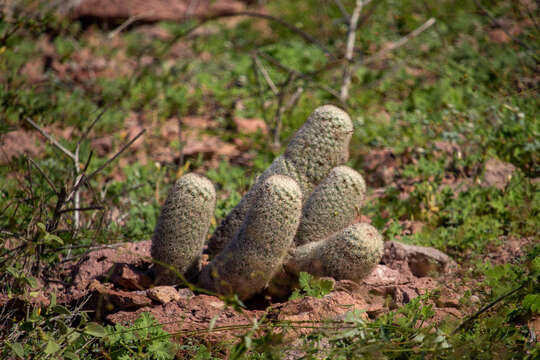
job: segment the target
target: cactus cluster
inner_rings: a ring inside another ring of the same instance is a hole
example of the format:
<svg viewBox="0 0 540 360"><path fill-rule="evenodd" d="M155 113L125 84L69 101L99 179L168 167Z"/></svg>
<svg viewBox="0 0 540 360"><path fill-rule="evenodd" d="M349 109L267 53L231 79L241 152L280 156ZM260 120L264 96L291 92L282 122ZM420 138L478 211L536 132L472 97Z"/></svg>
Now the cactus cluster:
<svg viewBox="0 0 540 360"><path fill-rule="evenodd" d="M222 294L237 294L243 301L265 289L278 297L290 292L302 270L318 276L329 276L339 279L359 280L368 275L381 258L383 246L381 235L370 225L357 223L358 211L365 196L365 183L361 175L343 164L348 158L348 148L353 130L352 122L345 112L329 104L316 109L295 135L282 156L276 158L269 168L258 177L254 185L217 228L208 243L207 252L212 260L201 270L198 266L214 209L216 196L212 184L201 176L190 174L181 177L172 188L162 209L152 241L152 256L156 262L156 280L162 283L178 283L179 274L189 281L197 281L200 287Z"/></svg>

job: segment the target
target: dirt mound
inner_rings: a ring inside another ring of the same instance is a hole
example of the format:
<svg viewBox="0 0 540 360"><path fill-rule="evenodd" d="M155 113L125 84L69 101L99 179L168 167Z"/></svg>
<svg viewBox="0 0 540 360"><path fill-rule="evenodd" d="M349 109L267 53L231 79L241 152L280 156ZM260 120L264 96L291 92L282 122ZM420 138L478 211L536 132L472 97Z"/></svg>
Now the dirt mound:
<svg viewBox="0 0 540 360"><path fill-rule="evenodd" d="M360 283L349 281L334 281L334 291L321 298L308 297L275 303L261 295L261 300L250 302L248 308L239 311L219 297L195 293L189 289L170 286L152 286L150 242L124 243L89 252L77 262L70 265L72 282L63 286L56 284L45 290L42 304L47 305L49 293L57 293L58 303L69 304L84 304L87 309L94 311L96 319L112 323L130 324L143 312L150 312L168 331L177 335L201 336L207 341L230 339L252 327L254 319L264 319L270 322L303 324L332 320L337 328L350 310L361 310L366 318L373 318L398 307L429 291L437 291L442 295L433 303L437 321L448 315L462 317L459 300L464 290L458 286L450 288L446 285L454 274L455 264L448 256L435 249L408 245L392 241L386 242L384 256L381 262L369 276ZM291 336L309 331L310 326L291 328ZM211 325L214 331L207 331Z"/></svg>

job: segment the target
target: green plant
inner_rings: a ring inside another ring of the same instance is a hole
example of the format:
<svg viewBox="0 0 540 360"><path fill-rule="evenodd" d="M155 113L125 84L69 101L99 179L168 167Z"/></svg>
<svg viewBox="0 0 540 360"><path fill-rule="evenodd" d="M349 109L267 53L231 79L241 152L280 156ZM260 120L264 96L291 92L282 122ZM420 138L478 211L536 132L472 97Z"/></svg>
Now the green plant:
<svg viewBox="0 0 540 360"><path fill-rule="evenodd" d="M298 279L299 284L299 288L295 289L289 298L291 300L300 299L306 296L321 298L326 295L330 293L333 289L333 283L331 280L322 278L317 278L306 272L300 272Z"/></svg>
<svg viewBox="0 0 540 360"><path fill-rule="evenodd" d="M150 359L159 360L174 359L178 346L171 342L171 338L170 334L163 330L160 325L150 313L142 313L136 321L129 327L125 327L121 325L107 326L106 330L106 334L103 338L102 344L104 352L112 359L122 360L135 358L140 359Z"/></svg>

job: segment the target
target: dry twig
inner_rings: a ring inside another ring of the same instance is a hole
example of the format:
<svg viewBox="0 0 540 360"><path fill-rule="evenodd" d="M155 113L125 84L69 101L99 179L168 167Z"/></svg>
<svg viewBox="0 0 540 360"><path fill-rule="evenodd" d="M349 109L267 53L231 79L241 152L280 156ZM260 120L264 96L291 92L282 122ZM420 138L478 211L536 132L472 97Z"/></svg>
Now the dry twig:
<svg viewBox="0 0 540 360"><path fill-rule="evenodd" d="M364 6L368 4L372 0L356 0L356 4L352 14L349 20L348 32L347 39L345 55L345 62L343 72L343 80L340 92L340 100L345 103L349 95L349 90L351 82L351 73L352 75L351 63L354 53L354 48L356 37L356 32L361 11Z"/></svg>

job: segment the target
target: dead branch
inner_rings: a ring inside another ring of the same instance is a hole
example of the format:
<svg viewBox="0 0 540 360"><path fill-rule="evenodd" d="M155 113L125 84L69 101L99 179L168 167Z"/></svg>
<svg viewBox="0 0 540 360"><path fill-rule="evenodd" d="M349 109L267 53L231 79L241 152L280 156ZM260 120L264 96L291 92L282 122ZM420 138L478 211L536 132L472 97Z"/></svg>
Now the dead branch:
<svg viewBox="0 0 540 360"><path fill-rule="evenodd" d="M53 137L49 134L42 128L29 118L25 118L25 120L35 128L45 137L55 146L74 161L75 161L76 157L72 152L68 150L63 146Z"/></svg>
<svg viewBox="0 0 540 360"><path fill-rule="evenodd" d="M37 168L40 173L44 178L52 189L54 193L58 195L59 192L58 191L52 181L47 175L44 171L35 161L28 157L28 161L35 167Z"/></svg>
<svg viewBox="0 0 540 360"><path fill-rule="evenodd" d="M142 129L136 136L124 145L122 147L115 155L110 158L96 170L86 177L87 181L88 181L93 177L100 172L119 156L122 153L130 146L141 136L146 132L146 129Z"/></svg>
<svg viewBox="0 0 540 360"><path fill-rule="evenodd" d="M347 21L350 21L350 16L348 12L341 1L342 0L334 0L334 2L337 6L345 19L347 19Z"/></svg>
<svg viewBox="0 0 540 360"><path fill-rule="evenodd" d="M403 46L429 28L435 24L436 20L435 18L430 18L423 24L419 27L397 41L390 44L389 46L373 55L365 59L360 64L364 65L367 64L372 63L381 59L386 55L391 52Z"/></svg>
<svg viewBox="0 0 540 360"><path fill-rule="evenodd" d="M351 63L354 53L354 48L356 37L356 33L359 19L362 8L372 0L356 0L356 4L352 14L349 20L348 32L347 39L345 55L345 62L343 72L343 80L340 92L340 100L345 103L349 95L349 90L351 82L351 73L352 75Z"/></svg>
<svg viewBox="0 0 540 360"><path fill-rule="evenodd" d="M255 64L257 68L260 72L268 85L274 94L274 95L278 95L279 91L274 83L270 77L266 69L260 61L257 55L254 55L253 57Z"/></svg>

